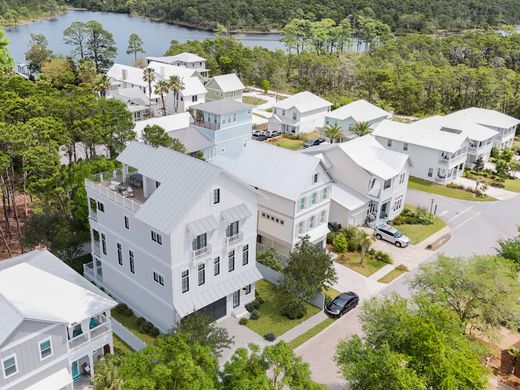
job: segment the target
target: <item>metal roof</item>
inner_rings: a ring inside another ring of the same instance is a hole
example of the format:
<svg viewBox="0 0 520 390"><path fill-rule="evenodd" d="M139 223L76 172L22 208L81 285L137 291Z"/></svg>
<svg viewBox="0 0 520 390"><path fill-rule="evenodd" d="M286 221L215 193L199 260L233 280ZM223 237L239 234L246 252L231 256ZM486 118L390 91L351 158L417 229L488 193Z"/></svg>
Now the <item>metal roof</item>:
<svg viewBox="0 0 520 390"><path fill-rule="evenodd" d="M224 220L229 223L230 223L243 220L251 216L252 214L251 212L246 205L242 203L242 204L236 206L226 210L222 211L221 215Z"/></svg>
<svg viewBox="0 0 520 390"><path fill-rule="evenodd" d="M146 60L151 61L155 61L167 63L172 63L176 61L187 62L187 63L192 62L198 62L205 61L207 60L195 54L187 52L184 52L179 54L171 56L153 57L146 57Z"/></svg>
<svg viewBox="0 0 520 390"><path fill-rule="evenodd" d="M332 103L308 91L304 91L296 94L276 103L273 108L289 109L295 107L300 113L315 110L321 108L330 107Z"/></svg>
<svg viewBox="0 0 520 390"><path fill-rule="evenodd" d="M348 210L353 211L358 209L368 204L369 201L367 197L364 196L350 188L342 184L336 183L332 185L331 199Z"/></svg>
<svg viewBox="0 0 520 390"><path fill-rule="evenodd" d="M211 215L200 219L186 224L186 226L189 232L196 236L200 235L204 233L211 232L217 229L219 225L215 218Z"/></svg>
<svg viewBox="0 0 520 390"><path fill-rule="evenodd" d="M219 115L236 112L252 109L255 106L248 104L244 103L231 99L222 99L213 101L199 104L191 106L192 109L199 110Z"/></svg>
<svg viewBox="0 0 520 390"><path fill-rule="evenodd" d="M496 136L498 132L488 127L475 123L460 116L454 116L452 114L445 116L433 116L412 123L411 126L419 130L447 131L465 135L470 139L476 141L486 141Z"/></svg>
<svg viewBox="0 0 520 390"><path fill-rule="evenodd" d="M182 129L190 126L191 116L189 112L182 112L184 113L179 113L160 117L156 117L144 120L139 121L135 123L134 130L137 134L139 138L141 138L142 132L146 126L151 125L157 125L161 127L167 132Z"/></svg>
<svg viewBox="0 0 520 390"><path fill-rule="evenodd" d="M473 107L457 111L446 116L459 117L474 123L477 123L486 126L504 129L508 129L519 124L520 120L516 118L500 112L482 108Z"/></svg>
<svg viewBox="0 0 520 390"><path fill-rule="evenodd" d="M335 119L344 120L351 117L357 122L366 122L375 120L381 118L388 118L392 116L390 113L366 101L361 99L348 104L341 107L326 114L326 117L335 118Z"/></svg>
<svg viewBox="0 0 520 390"><path fill-rule="evenodd" d="M24 316L18 311L14 305L10 304L8 300L4 296L0 294L0 347L12 333L24 320Z"/></svg>
<svg viewBox="0 0 520 390"><path fill-rule="evenodd" d="M220 75L212 77L209 82L213 79L223 92L228 92L240 90L244 90L245 86L239 78L234 72L230 74Z"/></svg>

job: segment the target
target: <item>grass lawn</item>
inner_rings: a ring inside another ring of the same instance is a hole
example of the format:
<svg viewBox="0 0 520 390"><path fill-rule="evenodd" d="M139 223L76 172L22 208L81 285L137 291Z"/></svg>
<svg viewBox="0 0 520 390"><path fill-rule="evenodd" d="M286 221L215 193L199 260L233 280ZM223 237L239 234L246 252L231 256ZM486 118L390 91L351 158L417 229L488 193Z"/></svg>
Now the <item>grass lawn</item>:
<svg viewBox="0 0 520 390"><path fill-rule="evenodd" d="M259 105L263 104L267 102L267 100L263 99L253 96L242 96L242 102L248 104L255 105Z"/></svg>
<svg viewBox="0 0 520 390"><path fill-rule="evenodd" d="M402 269L394 268L394 269L379 279L378 282L383 283L389 283L407 271L406 271Z"/></svg>
<svg viewBox="0 0 520 390"><path fill-rule="evenodd" d="M113 339L114 351L117 355L118 353L122 354L128 354L134 352L124 341L120 339L117 335L113 334Z"/></svg>
<svg viewBox="0 0 520 390"><path fill-rule="evenodd" d="M334 289L335 288L329 287L324 291L324 293L325 295L332 299L333 299L339 295L340 293L339 291Z"/></svg>
<svg viewBox="0 0 520 390"><path fill-rule="evenodd" d="M314 327L310 329L306 332L297 337L288 343L288 346L293 349L297 348L299 346L322 331L330 325L335 322L335 319L329 317Z"/></svg>
<svg viewBox="0 0 520 390"><path fill-rule="evenodd" d="M270 143L277 146L292 150L298 150L303 149L303 145L304 141L303 140L295 139L297 140L289 139L284 137L280 137L269 142Z"/></svg>
<svg viewBox="0 0 520 390"><path fill-rule="evenodd" d="M358 253L346 252L348 253L340 254L335 260L335 261L367 277L371 275L376 272L387 264L381 261L375 260L365 255L365 265L364 267L360 265L360 254Z"/></svg>
<svg viewBox="0 0 520 390"><path fill-rule="evenodd" d="M137 328L136 320L137 322L137 317L133 315L132 316L124 315L118 313L112 312L112 316L123 325L132 333L143 341L147 344L152 344L155 340L155 338L147 334L140 332Z"/></svg>
<svg viewBox="0 0 520 390"><path fill-rule="evenodd" d="M280 314L278 305L276 302L276 298L274 289L274 285L265 280L261 280L256 283L256 289L265 302L261 306L259 310L260 316L258 320L249 320L246 326L263 337L266 334L270 332L274 333L277 337L309 318L320 311L320 309L305 302L304 303L307 310L306 315L300 319L290 320Z"/></svg>
<svg viewBox="0 0 520 390"><path fill-rule="evenodd" d="M398 230L411 239L411 244L416 244L422 241L446 226L446 224L441 218L437 217L432 217L433 223L429 225L411 224L394 225ZM414 211L415 211L415 207L407 204L405 207Z"/></svg>
<svg viewBox="0 0 520 390"><path fill-rule="evenodd" d="M506 179L504 183L505 186L504 189L515 192L520 192L520 179Z"/></svg>
<svg viewBox="0 0 520 390"><path fill-rule="evenodd" d="M408 187L417 190L434 194L463 200L474 201L495 201L496 199L488 196L484 197L476 197L470 192L464 190L449 188L445 186L441 185L422 179L410 176L409 181Z"/></svg>

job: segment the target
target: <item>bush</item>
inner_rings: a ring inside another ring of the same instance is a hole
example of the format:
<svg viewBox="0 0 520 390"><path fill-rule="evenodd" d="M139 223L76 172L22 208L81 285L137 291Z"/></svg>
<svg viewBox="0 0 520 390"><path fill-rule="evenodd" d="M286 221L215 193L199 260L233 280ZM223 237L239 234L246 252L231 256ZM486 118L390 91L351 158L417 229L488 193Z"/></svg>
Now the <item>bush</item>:
<svg viewBox="0 0 520 390"><path fill-rule="evenodd" d="M330 303L332 302L333 298L327 295L325 295L324 298L324 305L326 306Z"/></svg>
<svg viewBox="0 0 520 390"><path fill-rule="evenodd" d="M264 339L270 342L272 342L276 340L276 337L274 333L270 332L271 333L268 333L264 335Z"/></svg>
<svg viewBox="0 0 520 390"><path fill-rule="evenodd" d="M258 296L251 302L246 304L245 307L248 312L252 312L259 309L260 307L264 302L263 298L262 298L259 296Z"/></svg>
<svg viewBox="0 0 520 390"><path fill-rule="evenodd" d="M298 319L302 318L306 313L306 308L300 300L296 298L288 298L282 305L281 310L281 314L291 320Z"/></svg>
<svg viewBox="0 0 520 390"><path fill-rule="evenodd" d="M253 302L252 302L245 304L245 309L249 312L251 313L252 312L255 310L255 306Z"/></svg>
<svg viewBox="0 0 520 390"><path fill-rule="evenodd" d="M413 210L406 208L403 211L396 219L391 223L395 225L408 224L413 224L426 225L434 223L427 218L428 212L425 208L418 207L415 212Z"/></svg>
<svg viewBox="0 0 520 390"><path fill-rule="evenodd" d="M342 233L337 233L333 241L333 247L335 252L339 253L343 253L348 249L348 245L347 241L345 237Z"/></svg>
<svg viewBox="0 0 520 390"><path fill-rule="evenodd" d="M159 336L160 332L153 324L142 317L138 317L136 321L136 325L138 330L143 333L150 335L150 336L155 337Z"/></svg>
<svg viewBox="0 0 520 390"><path fill-rule="evenodd" d="M129 316L133 316L134 314L132 310L124 303L119 303L119 304L115 306L111 311L117 314Z"/></svg>
<svg viewBox="0 0 520 390"><path fill-rule="evenodd" d="M265 303L264 299L259 295L256 295L256 297L254 301L255 302L257 302L259 306L260 306Z"/></svg>
<svg viewBox="0 0 520 390"><path fill-rule="evenodd" d="M250 318L248 319L254 320L258 320L260 317L259 311L255 310L250 313Z"/></svg>
<svg viewBox="0 0 520 390"><path fill-rule="evenodd" d="M248 323L248 319L246 318L240 318L239 323L241 325L246 325Z"/></svg>
<svg viewBox="0 0 520 390"><path fill-rule="evenodd" d="M387 264L392 264L393 262L393 261L389 254L382 251L375 251L374 255L372 257L376 260L383 262Z"/></svg>
<svg viewBox="0 0 520 390"><path fill-rule="evenodd" d="M396 268L397 270L402 271L408 272L408 268L403 264L399 264Z"/></svg>
<svg viewBox="0 0 520 390"><path fill-rule="evenodd" d="M330 231L327 235L326 239L326 243L329 244L333 244L333 242L335 238L337 233L332 231Z"/></svg>

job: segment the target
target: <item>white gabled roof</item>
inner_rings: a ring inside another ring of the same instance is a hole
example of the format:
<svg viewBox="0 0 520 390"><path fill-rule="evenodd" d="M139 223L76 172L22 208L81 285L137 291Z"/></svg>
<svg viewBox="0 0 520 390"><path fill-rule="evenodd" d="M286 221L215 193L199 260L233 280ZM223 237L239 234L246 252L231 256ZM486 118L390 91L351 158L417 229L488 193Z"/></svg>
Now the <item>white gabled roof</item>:
<svg viewBox="0 0 520 390"><path fill-rule="evenodd" d="M198 77L190 77L188 78L183 78L182 81L184 83L184 87L181 92L183 96L192 96L197 95L204 94L208 93L205 87Z"/></svg>
<svg viewBox="0 0 520 390"><path fill-rule="evenodd" d="M228 92L240 90L244 90L245 86L239 78L234 72L230 74L222 75L211 77L220 88L224 92Z"/></svg>
<svg viewBox="0 0 520 390"><path fill-rule="evenodd" d="M70 324L80 322L92 316L114 307L117 303L48 251L35 250L26 254L0 262L0 305L2 309L0 333L0 346L24 319Z"/></svg>
<svg viewBox="0 0 520 390"><path fill-rule="evenodd" d="M296 94L276 103L273 108L287 109L294 107L300 112L305 112L327 107L331 107L332 103L308 91L304 91Z"/></svg>
<svg viewBox="0 0 520 390"><path fill-rule="evenodd" d="M350 211L354 211L358 209L367 205L369 201L368 198L355 191L349 187L339 183L334 183L332 186L331 199L342 206Z"/></svg>
<svg viewBox="0 0 520 390"><path fill-rule="evenodd" d="M155 70L157 76L164 79L168 79L170 76L175 75L179 76L181 79L184 78L197 77L198 72L194 69L187 68L183 66L179 66L151 61L147 67Z"/></svg>
<svg viewBox="0 0 520 390"><path fill-rule="evenodd" d="M421 130L416 128L411 124L407 124L399 122L395 122L390 120L384 120L372 133L373 136L386 138L402 142L421 146L437 150L453 153L457 152L468 138L465 134L458 134L425 129Z"/></svg>
<svg viewBox="0 0 520 390"><path fill-rule="evenodd" d="M504 129L508 129L519 124L520 120L506 114L493 110L474 107L460 110L450 114L446 117L456 117L486 126Z"/></svg>
<svg viewBox="0 0 520 390"><path fill-rule="evenodd" d="M182 112L184 113L179 113L160 117L156 117L145 120L139 121L135 123L134 130L139 138L141 139L143 130L147 126L157 125L161 127L167 132L173 131L189 127L190 125L191 116L189 112Z"/></svg>
<svg viewBox="0 0 520 390"><path fill-rule="evenodd" d="M276 146L256 141L250 141L239 157L233 159L219 155L210 162L253 186L262 190L296 201L305 187L311 180L312 175L321 163L320 159Z"/></svg>
<svg viewBox="0 0 520 390"><path fill-rule="evenodd" d="M446 116L435 116L422 119L411 124L413 127L419 130L450 131L452 132L466 135L469 139L477 141L484 141L494 137L498 134L498 132L489 128L470 121L459 116L452 116L448 115Z"/></svg>
<svg viewBox="0 0 520 390"><path fill-rule="evenodd" d="M132 84L147 87L148 83L143 80L143 69L131 66L120 64L115 63L107 72L107 77L111 78L115 80L122 81ZM126 78L123 78L123 71L126 71Z"/></svg>
<svg viewBox="0 0 520 390"><path fill-rule="evenodd" d="M358 100L341 107L326 114L326 116L332 118L340 120L345 120L351 117L357 122L367 122L375 120L381 118L390 118L392 114L364 100Z"/></svg>

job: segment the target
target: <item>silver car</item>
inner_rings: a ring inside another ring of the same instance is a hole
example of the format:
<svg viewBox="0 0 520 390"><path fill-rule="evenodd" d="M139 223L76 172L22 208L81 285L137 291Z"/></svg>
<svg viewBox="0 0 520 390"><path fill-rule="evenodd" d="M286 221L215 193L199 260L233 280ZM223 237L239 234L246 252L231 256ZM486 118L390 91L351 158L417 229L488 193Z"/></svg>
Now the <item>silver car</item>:
<svg viewBox="0 0 520 390"><path fill-rule="evenodd" d="M385 240L392 243L398 247L406 247L410 243L410 239L406 236L393 227L387 224L384 224L374 228L374 235L377 239L381 240Z"/></svg>

